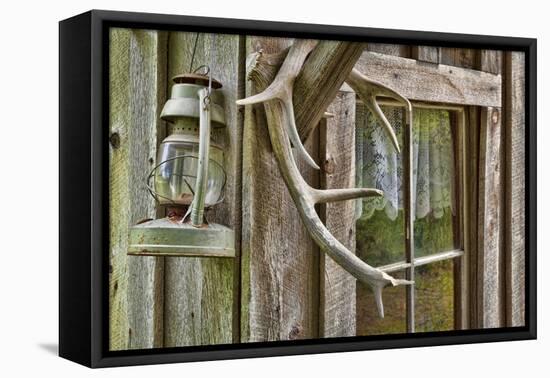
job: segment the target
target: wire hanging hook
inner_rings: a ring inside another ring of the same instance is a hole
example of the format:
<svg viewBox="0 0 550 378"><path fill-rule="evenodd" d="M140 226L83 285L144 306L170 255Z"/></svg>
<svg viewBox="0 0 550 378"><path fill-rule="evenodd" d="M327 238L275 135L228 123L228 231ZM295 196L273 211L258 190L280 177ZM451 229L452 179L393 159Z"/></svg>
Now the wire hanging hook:
<svg viewBox="0 0 550 378"><path fill-rule="evenodd" d="M191 72L193 69L193 65L196 52L198 42L199 34L197 31L194 42L192 55L190 64L189 68L189 72Z"/></svg>

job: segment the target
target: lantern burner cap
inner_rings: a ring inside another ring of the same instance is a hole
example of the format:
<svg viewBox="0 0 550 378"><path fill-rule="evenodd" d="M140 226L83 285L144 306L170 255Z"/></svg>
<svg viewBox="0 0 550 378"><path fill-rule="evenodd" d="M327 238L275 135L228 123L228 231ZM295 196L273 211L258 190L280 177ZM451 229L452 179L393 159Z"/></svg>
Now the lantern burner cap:
<svg viewBox="0 0 550 378"><path fill-rule="evenodd" d="M180 84L194 84L203 86L207 87L209 83L209 76L195 73L186 73L184 74L180 74L173 77L172 79L175 83ZM213 78L212 77L212 89L218 89L222 87L222 83Z"/></svg>

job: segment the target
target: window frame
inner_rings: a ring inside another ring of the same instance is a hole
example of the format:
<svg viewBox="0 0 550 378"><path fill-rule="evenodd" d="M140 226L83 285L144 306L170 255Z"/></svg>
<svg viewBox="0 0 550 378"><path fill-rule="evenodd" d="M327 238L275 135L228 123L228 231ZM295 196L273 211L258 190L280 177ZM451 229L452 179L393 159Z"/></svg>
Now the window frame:
<svg viewBox="0 0 550 378"><path fill-rule="evenodd" d="M455 232L459 233L458 243L461 247L446 251L439 252L419 257L415 257L414 236L414 224L412 202L409 195L412 189L412 139L411 134L413 125L408 125L404 121L404 126L410 126L404 132L405 142L402 150L403 162L408 164L403 171L405 176L403 180L408 185L404 186L405 244L405 260L377 267L387 273L404 271L407 279L415 280L415 267L422 266L444 261L452 260L454 265L455 309L455 329L465 329L466 325L463 321L468 313L468 302L462 299L467 297L467 277L463 274L468 271L466 232L467 227L466 222L467 205L464 194L467 193L466 180L466 167L463 163L466 150L464 135L466 124L465 115L466 107L447 104L434 104L412 101L414 115L414 109L444 110L449 111L451 118L451 128L456 127L456 136L453 134L453 146L457 143L458 147L454 152L453 156L458 152L458 156L454 156L455 163L459 161L459 169L455 171L455 177L453 184L455 188L457 209L459 209L458 219L460 228L452 233L455 239ZM406 333L415 333L415 285L408 285L406 289ZM387 99L379 101L380 106L405 107L402 103ZM455 306L458 298L459 306ZM410 153L409 159L404 159Z"/></svg>
<svg viewBox="0 0 550 378"><path fill-rule="evenodd" d="M403 261L377 267L388 273L405 270L407 280L413 278L415 267L447 260L453 260L455 294L454 305L455 329L461 330L474 328L478 325L477 314L479 306L473 292L479 292L476 277L481 263L476 251L470 246L478 240L472 240L470 219L472 196L470 192L471 180L468 174L468 161L469 151L466 143L472 117L466 116L474 110L479 115L492 109L502 112L502 76L475 69L423 62L413 59L365 51L358 63L359 69L369 77L397 91L410 100L414 108L423 108L449 110L453 116L451 125L456 127L457 133L456 138L459 145L456 161L460 166L461 177L458 185L455 179L455 188L459 186L462 190L458 191L457 202L460 210L458 231L462 248L438 253L418 258L414 257L414 224L412 220L411 201L408 197L412 187L412 175L410 171L412 159L412 124L404 133L406 141L402 153L407 166L404 170L408 189L405 194L405 237L406 255ZM415 318L414 314L415 296L415 286L411 285L406 287L406 333L415 333ZM377 103L389 106L404 106L397 101L382 97ZM480 116L475 119L477 130L485 120ZM418 79L428 75L433 82Z"/></svg>

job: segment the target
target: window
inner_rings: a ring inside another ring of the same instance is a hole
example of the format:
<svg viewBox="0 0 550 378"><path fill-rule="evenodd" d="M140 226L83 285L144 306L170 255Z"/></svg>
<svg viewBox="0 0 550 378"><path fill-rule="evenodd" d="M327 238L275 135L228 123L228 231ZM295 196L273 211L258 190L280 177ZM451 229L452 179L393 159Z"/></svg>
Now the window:
<svg viewBox="0 0 550 378"><path fill-rule="evenodd" d="M356 202L356 222L357 254L372 266L377 266L397 277L414 279L415 286L390 288L384 291L385 319L378 318L372 294L363 284L358 286L358 305L363 307L366 319L357 319L357 332L361 335L395 333L451 330L460 327L459 320L462 309L460 298L463 290L459 269L464 256L462 222L460 214L462 173L460 161L463 148L459 133L461 108L416 104L414 111L414 118L411 139L406 138L404 109L395 105L382 108L398 136L402 150L400 155L395 151L384 131L364 105L359 103L356 114L356 182L358 186L373 187L383 190L385 196L378 198L369 198ZM412 224L412 244L407 245L406 224ZM410 148L412 152L411 170L407 169L404 159ZM411 189L405 185L411 174ZM410 201L406 194L410 189Z"/></svg>

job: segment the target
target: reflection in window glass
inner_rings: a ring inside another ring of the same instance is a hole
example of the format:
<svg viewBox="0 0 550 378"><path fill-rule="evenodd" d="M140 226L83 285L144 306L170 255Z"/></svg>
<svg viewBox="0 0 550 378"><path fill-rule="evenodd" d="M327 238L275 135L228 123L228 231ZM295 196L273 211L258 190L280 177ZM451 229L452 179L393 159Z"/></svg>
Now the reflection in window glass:
<svg viewBox="0 0 550 378"><path fill-rule="evenodd" d="M357 282L357 309L361 309L357 313L356 325L357 329L357 335L370 335L400 333L406 333L406 291L404 286L390 287L385 288L383 293L385 317L381 319L378 314L373 294L371 290L367 285ZM397 278L404 278L404 272L397 272L392 275Z"/></svg>
<svg viewBox="0 0 550 378"><path fill-rule="evenodd" d="M445 216L448 209L453 215L455 211L453 187L454 173L454 157L449 111L437 110L415 109L412 146L413 152L412 172L413 176L413 217L418 220L428 216L439 219ZM356 218L369 218L382 209L391 220L397 219L399 209L403 209L404 192L402 184L404 177L401 155L395 150L385 129L373 115L361 106L357 109L356 150L356 186L381 189L384 193L383 197L363 199L356 212ZM403 146L403 110L395 107L382 107L384 113L393 127L399 141Z"/></svg>
<svg viewBox="0 0 550 378"><path fill-rule="evenodd" d="M405 255L404 212L400 210L395 220L389 219L383 211L377 211L370 217L360 218L356 223L356 254L373 266L379 266L397 262L403 261Z"/></svg>
<svg viewBox="0 0 550 378"><path fill-rule="evenodd" d="M440 110L419 110L415 110L413 134L413 187L415 191L413 208L415 217L414 226L415 256L418 257L454 249L453 232L453 217L455 212L453 187L454 173L454 159L452 137L449 112Z"/></svg>
<svg viewBox="0 0 550 378"><path fill-rule="evenodd" d="M403 210L398 210L398 191L397 186L401 184L402 169L400 159L383 130L376 122L373 116L364 105L358 105L356 112L357 127L356 132L356 187L395 188L387 191L394 197L369 198L357 202L356 215L356 252L359 257L374 267L402 261L405 255L404 214ZM366 335L400 333L406 333L406 290L404 286L386 288L383 293L384 299L385 315L383 319L379 318L373 294L367 285L357 282L357 335ZM391 123L401 129L403 113L399 108L384 107L383 110ZM404 272L396 272L393 276L404 278ZM402 141L400 129L397 137Z"/></svg>
<svg viewBox="0 0 550 378"><path fill-rule="evenodd" d="M452 259L418 267L415 270L415 322L416 332L426 332L450 330L454 329L454 286L453 263Z"/></svg>
<svg viewBox="0 0 550 378"><path fill-rule="evenodd" d="M415 257L419 257L429 255L440 252L449 251L454 249L453 226L453 219L450 209L445 209L443 215L439 218L429 215L423 218L415 220L414 225Z"/></svg>
<svg viewBox="0 0 550 378"><path fill-rule="evenodd" d="M383 127L379 125L372 113L368 112L364 106L358 106L356 113L357 124L356 135L356 186L361 187L377 188L383 190L386 195L376 198L366 198L357 202L356 216L357 254L371 265L378 266L403 260L405 254L404 217L403 211L399 209L399 201L402 201L401 188L402 165L400 155L396 153ZM398 139L402 145L403 110L396 107L383 107L383 111L391 124L395 127Z"/></svg>
<svg viewBox="0 0 550 378"><path fill-rule="evenodd" d="M384 129L363 105L357 107L356 149L356 186L382 189L385 195L380 198L370 198L357 201L356 214L356 252L359 257L374 267L405 260L405 242L402 180L403 176L401 157L394 149ZM415 256L420 257L454 249L453 220L455 216L454 185L454 158L449 111L415 109L413 133L413 204ZM415 312L417 332L448 330L454 328L454 290L453 261L445 261L415 268ZM406 287L388 288L384 290L385 319L379 319L371 289L357 282L357 331L359 335L398 333L406 332ZM399 141L403 140L404 115L402 109L397 107L382 107L384 113L394 128ZM404 272L391 273L397 277L404 277Z"/></svg>

